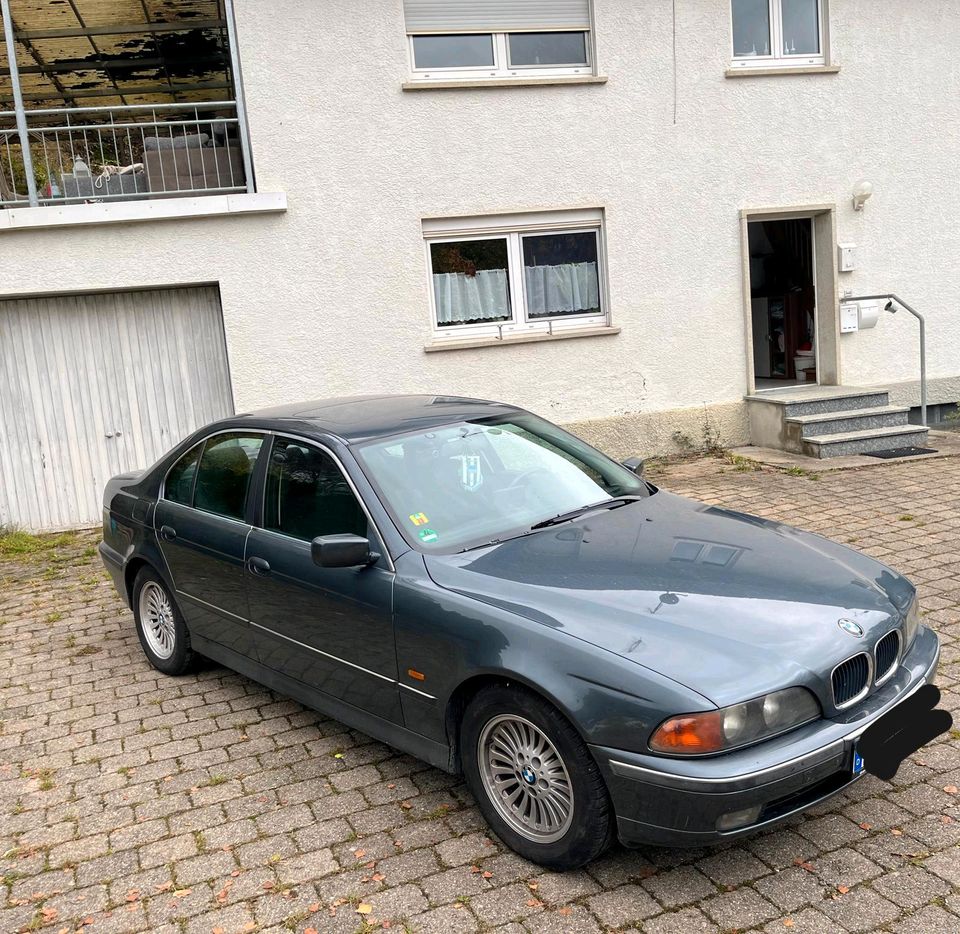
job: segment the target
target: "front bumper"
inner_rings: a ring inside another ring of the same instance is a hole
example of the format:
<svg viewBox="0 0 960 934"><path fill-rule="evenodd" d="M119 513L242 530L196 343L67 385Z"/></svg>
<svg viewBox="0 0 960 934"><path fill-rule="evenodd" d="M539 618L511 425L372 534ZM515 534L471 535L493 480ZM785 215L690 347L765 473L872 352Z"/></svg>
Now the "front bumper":
<svg viewBox="0 0 960 934"><path fill-rule="evenodd" d="M940 652L938 639L931 630L921 627L908 653L904 656L894 677L841 718L817 721L783 736L737 752L703 759L670 759L598 746L590 747L603 773L616 810L620 840L627 845L656 844L668 846L691 846L725 841L776 823L839 792L863 775L851 772L856 739L881 716L935 678ZM749 823L730 830L718 829L718 822L727 815L757 809Z"/></svg>

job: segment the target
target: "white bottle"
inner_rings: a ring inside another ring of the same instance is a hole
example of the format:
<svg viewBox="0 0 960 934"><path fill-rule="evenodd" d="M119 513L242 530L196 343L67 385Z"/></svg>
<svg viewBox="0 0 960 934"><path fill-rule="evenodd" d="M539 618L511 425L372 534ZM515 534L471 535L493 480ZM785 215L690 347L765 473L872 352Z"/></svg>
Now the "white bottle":
<svg viewBox="0 0 960 934"><path fill-rule="evenodd" d="M91 176L91 170L81 158L75 156L73 166L73 175L78 176L82 175L87 177Z"/></svg>

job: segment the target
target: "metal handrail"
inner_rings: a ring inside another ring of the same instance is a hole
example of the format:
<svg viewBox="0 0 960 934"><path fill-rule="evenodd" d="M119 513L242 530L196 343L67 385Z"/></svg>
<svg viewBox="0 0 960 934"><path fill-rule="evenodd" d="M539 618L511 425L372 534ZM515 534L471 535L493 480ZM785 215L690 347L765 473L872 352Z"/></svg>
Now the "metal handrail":
<svg viewBox="0 0 960 934"><path fill-rule="evenodd" d="M223 100L221 101L202 101L186 103L171 103L126 105L94 107L36 108L23 111L28 115L42 115L64 113L72 114L77 113L101 112L136 111L140 110L164 112L183 109L191 110L196 109L216 109L236 106L236 100ZM16 116L16 111L0 111L0 117Z"/></svg>
<svg viewBox="0 0 960 934"><path fill-rule="evenodd" d="M927 390L926 367L925 332L925 320L923 316L893 292L884 294L844 297L841 303L845 304L863 301L887 300L886 310L895 313L897 309L893 305L895 304L904 308L919 321L920 329L921 413L921 424L927 428Z"/></svg>

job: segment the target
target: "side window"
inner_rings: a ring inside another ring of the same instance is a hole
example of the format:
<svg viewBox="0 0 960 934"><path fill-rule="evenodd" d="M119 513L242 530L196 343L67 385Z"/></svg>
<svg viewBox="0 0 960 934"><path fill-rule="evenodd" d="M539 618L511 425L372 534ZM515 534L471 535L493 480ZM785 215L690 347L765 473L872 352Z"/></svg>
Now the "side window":
<svg viewBox="0 0 960 934"><path fill-rule="evenodd" d="M198 460L203 446L202 442L189 450L168 472L164 488L164 498L173 502L186 505L191 505L193 496L193 489Z"/></svg>
<svg viewBox="0 0 960 934"><path fill-rule="evenodd" d="M196 508L241 521L244 517L246 498L255 463L263 440L262 436L234 433L215 436L207 441L198 468L193 504Z"/></svg>
<svg viewBox="0 0 960 934"><path fill-rule="evenodd" d="M264 527L308 542L319 535L346 533L368 536L368 523L362 508L336 463L328 454L307 443L277 438L274 442L267 476Z"/></svg>

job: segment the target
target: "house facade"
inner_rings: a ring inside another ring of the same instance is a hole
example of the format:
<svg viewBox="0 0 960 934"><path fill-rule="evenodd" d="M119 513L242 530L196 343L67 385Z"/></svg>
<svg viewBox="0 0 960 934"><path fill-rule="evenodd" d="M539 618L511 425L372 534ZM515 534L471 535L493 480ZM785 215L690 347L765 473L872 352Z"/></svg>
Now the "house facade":
<svg viewBox="0 0 960 934"><path fill-rule="evenodd" d="M960 192L954 182L960 157L959 7L845 0L416 0L135 3L76 0L73 5L2 0L7 40L0 57L0 522L52 529L97 521L99 492L107 475L148 463L204 420L282 401L373 392L417 392L491 397L520 405L576 430L614 456L666 453L710 441L733 447L752 440L747 396L765 391L882 387L894 405L919 405L917 321L871 301L842 315L843 298L896 293L926 316L930 411L960 401Z"/></svg>

